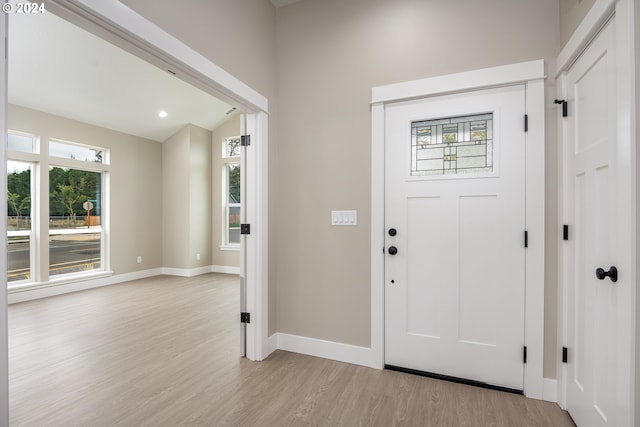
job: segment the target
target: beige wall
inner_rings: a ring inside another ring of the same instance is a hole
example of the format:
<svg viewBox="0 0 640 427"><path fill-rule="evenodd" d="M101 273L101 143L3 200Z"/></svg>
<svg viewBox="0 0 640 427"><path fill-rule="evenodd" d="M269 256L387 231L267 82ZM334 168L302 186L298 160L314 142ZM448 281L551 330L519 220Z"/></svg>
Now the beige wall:
<svg viewBox="0 0 640 427"><path fill-rule="evenodd" d="M163 255L163 266L171 268L188 268L189 262L189 201L189 177L187 168L190 160L189 145L189 128L185 127L162 143L162 215L163 221L162 225L163 243L162 249Z"/></svg>
<svg viewBox="0 0 640 427"><path fill-rule="evenodd" d="M222 190L222 185L224 170L222 160L222 139L239 135L240 125L240 116L236 114L230 118L217 128L212 131L212 180L213 190L212 213L211 217L212 221L212 265L222 266L239 267L240 264L239 251L221 250L220 247L224 242L225 236L223 228L223 219L225 214L224 201L226 195Z"/></svg>
<svg viewBox="0 0 640 427"><path fill-rule="evenodd" d="M211 260L211 131L188 124L162 144L162 166L163 246L163 263L165 267L187 269L210 266ZM200 261L196 258L200 254Z"/></svg>
<svg viewBox="0 0 640 427"><path fill-rule="evenodd" d="M111 166L110 178L111 194L109 209L111 217L111 268L115 274L128 273L162 266L162 235L160 231L162 223L161 189L158 184L161 180L161 166L162 150L161 145L157 142L63 118L13 105L9 105L8 116L10 130L22 131L38 135L42 138L54 138L108 148L110 152ZM143 256L143 264L137 264L135 258L139 255Z"/></svg>
<svg viewBox="0 0 640 427"><path fill-rule="evenodd" d="M189 176L189 207L190 211L189 250L190 261L189 268L203 267L211 265L211 249L212 229L211 225L212 205L212 193L216 190L212 189L212 165L211 160L212 154L211 131L189 124L190 140L190 161L188 166ZM196 259L199 253L200 259Z"/></svg>
<svg viewBox="0 0 640 427"><path fill-rule="evenodd" d="M635 82L636 118L635 123L640 125L640 6L636 0L635 5L634 27L635 31ZM640 308L640 291L636 291L636 359L635 364L636 368L635 373L635 408L636 420L640 415ZM636 223L636 255L637 257L636 266L640 266L640 227L637 226L640 224L640 194L640 152L638 151L640 146L640 129L636 128L636 192L636 212L637 216ZM637 279L636 290L640 289L640 276L636 271Z"/></svg>
<svg viewBox="0 0 640 427"><path fill-rule="evenodd" d="M270 203L278 206L276 230L278 234L277 261L277 327L280 332L364 346L370 345L370 166L371 122L369 106L372 87L397 82L542 58L546 60L549 75L553 75L559 44L559 0L516 2L509 0L478 1L366 0L307 0L277 10L278 80L278 151L279 161L277 190L271 194ZM547 113L547 265L545 291L545 377L555 377L556 335L556 202L555 109ZM347 229L329 226L331 209L358 209L358 226ZM554 81L549 81L547 86L548 106L555 95Z"/></svg>
<svg viewBox="0 0 640 427"><path fill-rule="evenodd" d="M577 28L593 5L595 4L596 0L560 0L560 22L561 46L564 46Z"/></svg>

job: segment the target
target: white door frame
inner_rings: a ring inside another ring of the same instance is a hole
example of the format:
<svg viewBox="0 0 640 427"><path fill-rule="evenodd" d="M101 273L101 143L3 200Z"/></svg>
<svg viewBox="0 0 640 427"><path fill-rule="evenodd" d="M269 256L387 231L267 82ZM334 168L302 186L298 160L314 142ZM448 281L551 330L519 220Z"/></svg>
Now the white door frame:
<svg viewBox="0 0 640 427"><path fill-rule="evenodd" d="M544 60L526 62L377 87L372 90L372 150L371 261L371 332L372 366L384 368L384 287L385 259L383 251L384 246L385 178L384 138L385 132L385 105L394 102L522 83L526 85L526 109L529 125L526 135L526 225L529 235L529 245L526 252L525 333L525 344L528 348L524 379L524 392L527 397L543 399L544 288L545 206L545 155Z"/></svg>
<svg viewBox="0 0 640 427"><path fill-rule="evenodd" d="M268 198L268 100L263 96L197 52L116 0L49 0L46 4L48 14L52 12L163 69L170 70L183 80L246 112L248 117L248 127L252 137L251 147L248 151L248 161L252 171L248 176L246 200L253 207L248 214L252 227L251 237L247 241L247 309L252 314L250 323L247 327L247 359L262 360L268 356L268 242L267 238L268 220L267 216ZM0 412L0 427L8 424L8 354L7 303L6 280L2 280L5 286L0 294ZM4 42L0 54L3 59L0 74L0 95L4 98L0 103L0 135L7 135L7 65ZM6 195L0 191L0 230L6 230ZM6 177L6 143L0 145L0 175ZM7 17L5 13L0 28L0 37L7 38ZM0 277L7 277L6 257L0 257ZM6 234L0 233L0 245L6 249Z"/></svg>
<svg viewBox="0 0 640 427"><path fill-rule="evenodd" d="M632 228L628 234L628 241L620 242L629 247L629 261L624 273L629 277L631 295L629 299L630 323L629 351L630 399L629 405L630 413L625 415L632 426L634 421L635 391L636 299L637 267L636 263L637 199L636 163L637 155L635 113L634 14L634 0L597 0L558 56L557 65L558 97L564 99L566 92L566 73L593 38L614 13L616 29L617 93L617 129L618 143L624 145L631 162L630 170L622 170L628 179L619 187L620 193L618 210L623 211L632 218ZM559 239L558 306L559 331L558 338L558 349L566 345L568 335L568 286L567 247ZM567 186L569 181L568 169L565 165L568 153L565 154L563 141L567 140L567 124L561 120L558 127L558 164L561 183L559 187L559 219L563 224L568 216ZM566 408L566 395L568 375L566 366L558 358L557 369L559 380L559 394L558 402L562 408Z"/></svg>

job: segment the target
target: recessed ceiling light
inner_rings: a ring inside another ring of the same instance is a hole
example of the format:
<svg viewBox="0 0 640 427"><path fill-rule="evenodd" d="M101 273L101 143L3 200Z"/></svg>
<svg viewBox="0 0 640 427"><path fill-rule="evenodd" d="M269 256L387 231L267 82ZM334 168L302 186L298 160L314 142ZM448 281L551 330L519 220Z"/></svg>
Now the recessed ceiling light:
<svg viewBox="0 0 640 427"><path fill-rule="evenodd" d="M166 118L168 115L169 114L165 111L163 110L159 112L158 115L161 118Z"/></svg>

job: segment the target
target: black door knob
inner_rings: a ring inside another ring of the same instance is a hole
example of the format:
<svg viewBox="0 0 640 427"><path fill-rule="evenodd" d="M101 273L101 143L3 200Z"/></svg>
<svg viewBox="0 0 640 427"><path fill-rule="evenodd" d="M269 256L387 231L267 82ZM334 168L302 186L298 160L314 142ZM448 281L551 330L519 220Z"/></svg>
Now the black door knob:
<svg viewBox="0 0 640 427"><path fill-rule="evenodd" d="M394 228L390 228L388 231L388 234L393 237L394 236L396 236L397 232L398 231Z"/></svg>
<svg viewBox="0 0 640 427"><path fill-rule="evenodd" d="M605 271L605 270L601 268L597 268L595 274L596 272L596 276L599 280L603 280L607 277L609 277L612 282L617 282L618 276L618 272L616 267L615 266L611 266L609 270L610 271Z"/></svg>
<svg viewBox="0 0 640 427"><path fill-rule="evenodd" d="M396 255L398 251L396 247L394 246L390 246L388 249L388 253L391 255Z"/></svg>

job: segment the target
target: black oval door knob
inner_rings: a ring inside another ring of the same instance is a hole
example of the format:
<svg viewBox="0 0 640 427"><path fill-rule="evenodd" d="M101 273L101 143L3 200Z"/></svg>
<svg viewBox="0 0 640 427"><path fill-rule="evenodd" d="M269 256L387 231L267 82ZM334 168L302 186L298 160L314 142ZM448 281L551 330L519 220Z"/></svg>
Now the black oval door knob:
<svg viewBox="0 0 640 427"><path fill-rule="evenodd" d="M398 231L394 228L390 228L388 231L388 234L391 236L396 236L397 232Z"/></svg>
<svg viewBox="0 0 640 427"><path fill-rule="evenodd" d="M391 255L396 255L398 251L396 247L394 246L390 246L388 249L388 253Z"/></svg>
<svg viewBox="0 0 640 427"><path fill-rule="evenodd" d="M610 271L605 271L605 270L601 268L597 268L595 274L596 272L596 276L599 280L603 280L607 277L609 277L612 282L617 282L618 276L618 272L616 267L615 266L611 266L609 270Z"/></svg>

